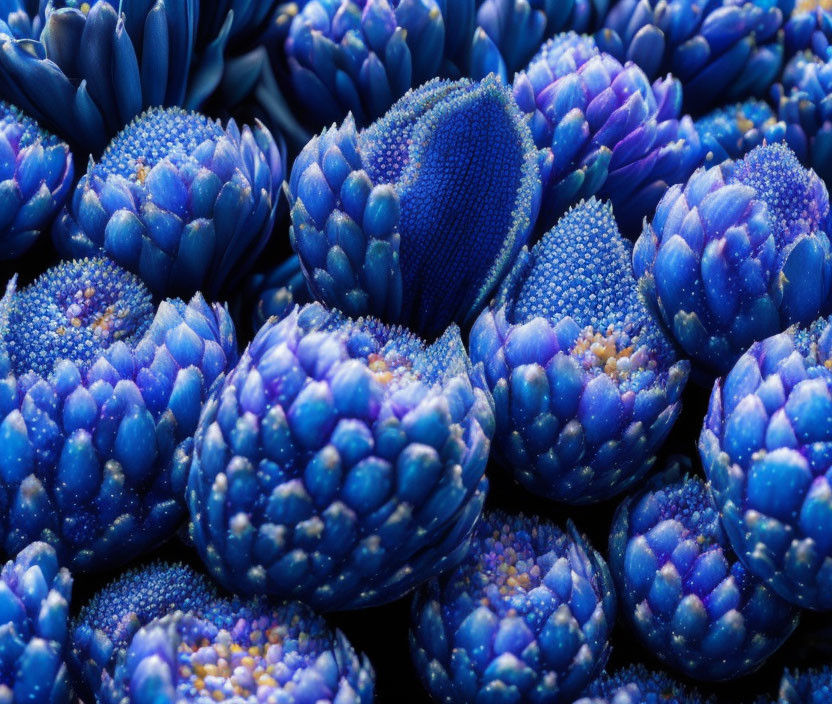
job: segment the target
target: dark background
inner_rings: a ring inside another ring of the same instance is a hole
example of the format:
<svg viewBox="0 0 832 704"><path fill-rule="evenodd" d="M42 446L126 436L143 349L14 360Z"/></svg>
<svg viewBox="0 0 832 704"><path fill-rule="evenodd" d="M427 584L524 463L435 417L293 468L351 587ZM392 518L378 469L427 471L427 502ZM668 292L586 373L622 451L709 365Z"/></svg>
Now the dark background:
<svg viewBox="0 0 832 704"><path fill-rule="evenodd" d="M377 702L418 703L429 701L410 663L407 634L410 598L405 598L392 604L362 611L329 615L330 622L343 630L356 648L367 653L377 673ZM832 663L832 616L806 613L801 624L790 640L755 673L734 682L700 689L714 694L726 704L774 701L783 667L803 667ZM606 555L606 544L616 500L584 508L561 507L531 495L514 485L493 462L488 469L491 489L487 505L517 512L534 513L563 525L571 517L596 548ZM695 471L702 472L695 447L710 391L691 382L685 392L682 412L657 462L659 468L671 454L684 454L691 458ZM30 252L15 262L0 263L0 282L4 282L15 272L19 273L19 285L25 285L58 260L48 233L44 233ZM632 662L642 662L657 669L658 664L631 636L622 624L618 622L612 637L613 648L609 667L613 669ZM290 254L285 202L283 214L272 241L260 259L262 271L275 266ZM177 537L127 567L157 559L185 562L200 568L198 556ZM92 576L76 576L73 594L74 614L99 589L116 575L112 573ZM248 321L251 301L231 291L232 309L238 311L238 332L241 348L251 336L251 327Z"/></svg>

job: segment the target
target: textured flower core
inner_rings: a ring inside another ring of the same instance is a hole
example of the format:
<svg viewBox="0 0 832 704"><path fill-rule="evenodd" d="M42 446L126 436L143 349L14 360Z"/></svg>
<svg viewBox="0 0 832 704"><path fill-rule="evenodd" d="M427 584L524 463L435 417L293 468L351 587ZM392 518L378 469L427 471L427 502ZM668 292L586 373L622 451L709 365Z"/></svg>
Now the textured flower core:
<svg viewBox="0 0 832 704"><path fill-rule="evenodd" d="M658 525L665 521L675 521L681 524L687 533L694 537L697 544L704 549L719 541L721 534L718 521L718 514L715 507L708 497L706 485L697 479L691 479L657 491L649 496L653 504L649 519ZM639 533L651 527L636 525L634 521L633 530Z"/></svg>
<svg viewBox="0 0 832 704"><path fill-rule="evenodd" d="M32 119L16 107L4 101L0 101L0 131L15 149L21 150L40 139L44 147L54 146L62 143L60 139L48 131L41 129L37 122ZM0 156L0 174L7 169L14 170L15 163L6 163L4 159Z"/></svg>
<svg viewBox="0 0 832 704"><path fill-rule="evenodd" d="M370 318L352 321L336 314L332 316L326 327L343 333L350 358L363 361L379 383L389 392L406 386L414 382L422 381L427 384L442 384L453 375L465 373L465 356L460 348L458 334L455 328L434 344L426 345L424 341L403 327L386 325Z"/></svg>
<svg viewBox="0 0 832 704"><path fill-rule="evenodd" d="M320 652L316 640L321 635L305 632L299 613L288 625L272 617L262 616L253 620L239 620L230 630L214 628L206 624L187 633L178 648L178 667L177 700L182 701L219 701L266 702L277 687L281 688L289 682L293 670L312 666Z"/></svg>
<svg viewBox="0 0 832 704"><path fill-rule="evenodd" d="M792 12L793 15L807 12L811 12L818 9L827 10L832 10L832 0L798 0Z"/></svg>
<svg viewBox="0 0 832 704"><path fill-rule="evenodd" d="M570 352L587 372L609 375L624 388L642 389L654 382L658 368L666 368L674 359L673 350L652 320L637 293L631 266L629 247L618 232L612 211L608 206L593 200L568 212L559 222L531 251L532 263L509 317L514 324L524 324L539 316L554 324L568 315L580 329Z"/></svg>
<svg viewBox="0 0 832 704"><path fill-rule="evenodd" d="M200 146L207 141L213 144L225 136L225 132L218 123L201 114L176 108L164 109L155 108L147 111L125 128L110 144L92 171L101 176L116 174L142 185L151 168L163 159L167 159L179 168L189 167L194 170L193 176L200 165ZM227 154L227 168L233 171L235 157ZM213 149L212 145L205 156L211 156Z"/></svg>
<svg viewBox="0 0 832 704"><path fill-rule="evenodd" d="M755 189L757 198L765 202L767 206L769 224L782 258L783 248L800 235L826 229L825 222L829 209L829 199L826 190L815 174L802 166L793 152L781 143L752 150L746 157L729 168L728 184L737 183Z"/></svg>
<svg viewBox="0 0 832 704"><path fill-rule="evenodd" d="M14 297L9 307L4 339L14 371L19 375L33 371L45 377L50 374L56 362L61 359L71 361L84 368L94 361L97 355L118 340L129 344L141 338L153 320L154 312L151 296L142 282L134 275L120 269L106 259L87 259L63 263L48 271Z"/></svg>
<svg viewBox="0 0 832 704"><path fill-rule="evenodd" d="M518 612L534 611L537 600L534 590L545 583L551 589L575 558L572 553L576 548L569 536L553 523L528 519L523 516L512 516L498 511L486 515L478 531L469 556L477 558L476 563L466 562L450 580L465 588L473 603L479 603L489 608L502 618Z"/></svg>
<svg viewBox="0 0 832 704"><path fill-rule="evenodd" d="M534 178L530 174L528 156L533 149L529 135L519 123L507 94L498 83L435 82L411 93L360 135L359 145L366 170L374 183L392 183L401 195L400 243L399 258L404 262L402 288L419 308L419 317L445 317L453 300L430 293L447 289L449 276L466 289L483 281L506 246L506 235L529 225L519 222L529 205ZM473 172L468 169L488 154L488 162ZM454 272L449 271L446 264L458 262Z"/></svg>
<svg viewBox="0 0 832 704"><path fill-rule="evenodd" d="M135 635L127 652L120 659L115 678L117 701L129 701L139 704L185 702L208 704L226 701L235 704L323 704L330 702L368 703L372 700L373 672L366 658L360 659L340 632L330 630L324 620L299 603L289 603L269 609L256 601L245 607L227 604L209 618L202 618L179 611L149 624Z"/></svg>

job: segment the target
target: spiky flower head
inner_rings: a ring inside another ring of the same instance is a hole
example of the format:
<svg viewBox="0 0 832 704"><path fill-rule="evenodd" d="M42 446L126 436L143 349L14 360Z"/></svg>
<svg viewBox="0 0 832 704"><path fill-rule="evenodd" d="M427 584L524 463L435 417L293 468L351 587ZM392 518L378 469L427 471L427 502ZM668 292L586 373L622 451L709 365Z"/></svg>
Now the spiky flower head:
<svg viewBox="0 0 832 704"><path fill-rule="evenodd" d="M821 668L809 669L803 671L795 670L786 670L783 674L779 688L778 697L773 704L828 704L832 699L832 668L826 666Z"/></svg>
<svg viewBox="0 0 832 704"><path fill-rule="evenodd" d="M830 58L829 53L830 38L832 38L832 2L828 0L797 0L784 26L785 47L787 56L791 56L800 51L809 49L817 56L823 59Z"/></svg>
<svg viewBox="0 0 832 704"><path fill-rule="evenodd" d="M513 516L497 511L483 514L466 560L455 571L429 582L416 593L411 610L410 653L425 686L435 701L450 704L498 701L502 692L506 701L571 702L602 669L609 655L609 638L615 616L615 597L609 571L603 560L570 521L567 532L534 516Z"/></svg>
<svg viewBox="0 0 832 704"><path fill-rule="evenodd" d="M797 55L788 63L779 82L772 89L772 97L778 107L778 118L785 124L787 141L803 164L811 167L828 183L832 177L832 101L832 56L822 59L807 51Z"/></svg>
<svg viewBox="0 0 832 704"><path fill-rule="evenodd" d="M483 475L494 425L492 405L479 370L471 366L455 326L430 347L403 328L387 327L372 319L352 321L313 303L263 327L203 412L196 435L188 488L192 539L213 577L239 594L265 593L285 598L297 598L325 610L366 606L396 599L424 580L457 564L465 555L472 526L479 515L487 484Z"/></svg>
<svg viewBox="0 0 832 704"><path fill-rule="evenodd" d="M0 260L18 257L30 248L41 231L47 229L68 196L74 177L74 168L72 155L67 144L40 128L38 124L11 104L0 101Z"/></svg>
<svg viewBox="0 0 832 704"><path fill-rule="evenodd" d="M783 59L783 12L773 0L619 0L606 16L605 27L594 35L600 47L622 61L632 61L641 67L650 79L670 72L683 82L686 108L691 111L703 111L713 105L764 95L779 74Z"/></svg>
<svg viewBox="0 0 832 704"><path fill-rule="evenodd" d="M610 4L610 0L532 0L528 2L518 2L514 0L479 0L476 18L477 27L474 34L471 50L471 76L480 79L492 72L508 83L514 74L525 67L545 40L563 32L572 31L582 34L595 31L603 20Z"/></svg>
<svg viewBox="0 0 832 704"><path fill-rule="evenodd" d="M340 121L349 113L359 127L366 126L381 116L412 87L418 86L436 77L457 77L465 74L474 26L474 1L469 0L309 0L300 9L292 21L284 49L295 93L305 109L308 121L317 127Z"/></svg>
<svg viewBox="0 0 832 704"><path fill-rule="evenodd" d="M722 521L734 549L747 567L787 599L804 608L832 610L832 491L827 475L831 464L823 449L832 429L832 320L821 318L807 329L793 328L752 345L725 378L715 383L699 443L699 450Z"/></svg>
<svg viewBox="0 0 832 704"><path fill-rule="evenodd" d="M742 160L697 170L684 186L673 186L662 199L651 223L647 223L633 253L633 266L643 293L682 350L692 360L703 377L727 372L750 343L781 331L793 323L813 321L826 304L832 287L832 254L828 237L829 199L825 185L815 173L802 167L794 153L782 144L757 146Z"/></svg>
<svg viewBox="0 0 832 704"><path fill-rule="evenodd" d="M220 598L216 589L206 576L185 565L156 562L125 572L98 591L82 609L73 623L68 661L79 695L87 701L99 701L107 690L112 693L113 676L118 659L124 654L138 630L152 621L178 611L188 612L201 616L212 616L219 608Z"/></svg>
<svg viewBox="0 0 832 704"><path fill-rule="evenodd" d="M616 512L610 535L610 565L624 618L651 653L670 667L698 680L732 680L758 668L786 639L798 624L798 612L738 561L720 524L718 510L701 478L689 475L682 477L675 467L655 478L645 490L626 499Z"/></svg>
<svg viewBox="0 0 832 704"><path fill-rule="evenodd" d="M6 552L13 553L35 539L54 545L61 562L78 571L115 567L173 534L183 515L186 453L203 403L214 383L237 359L234 328L226 308L208 305L199 294L187 304L178 300L163 301L154 312L147 290L136 277L102 258L64 263L52 268L19 294L12 279L0 306L0 540Z"/></svg>
<svg viewBox="0 0 832 704"><path fill-rule="evenodd" d="M149 110L136 119L113 140L98 162L92 162L74 191L72 201L56 223L52 236L59 251L66 257L94 256L101 251L121 266L138 274L156 295L190 295L199 290L214 298L220 290L227 290L249 270L271 234L279 201L279 188L283 178L283 158L269 131L261 124L240 131L232 119L226 128L202 115L174 108Z"/></svg>
<svg viewBox="0 0 832 704"><path fill-rule="evenodd" d="M538 156L526 123L508 91L492 76L480 82L435 80L407 94L381 119L359 133L351 117L313 139L295 161L288 186L292 217L291 240L315 298L354 317L370 314L388 323L405 325L427 339L435 339L452 321L462 325L478 313L528 237L536 219L540 201Z"/></svg>
<svg viewBox="0 0 832 704"><path fill-rule="evenodd" d="M125 272L109 260L99 259L80 264L65 262L48 271L34 284L17 293L9 306L4 341L12 368L19 375L34 372L45 378L49 377L59 360L70 360L85 372L106 348L119 341L132 347L143 338L153 320L154 308L150 293L137 277Z"/></svg>
<svg viewBox="0 0 832 704"><path fill-rule="evenodd" d="M676 359L675 352L638 297L629 262L630 245L619 235L610 206L593 199L573 208L531 251L523 251L492 305L481 314L471 330L470 351L473 363L482 363L495 402L497 426L495 450L521 484L534 492L563 502L582 503L600 500L621 492L646 473L679 412L681 394L688 376L688 363Z"/></svg>
<svg viewBox="0 0 832 704"><path fill-rule="evenodd" d="M312 301L297 255L293 255L269 271L252 275L247 282L247 289L244 300L253 301L251 317L252 328L255 333L272 317L280 319L285 317L298 305L304 305Z"/></svg>
<svg viewBox="0 0 832 704"><path fill-rule="evenodd" d="M765 142L774 143L783 142L786 138L786 124L778 120L774 112L767 103L753 98L744 102L716 109L695 122L695 127L702 145L703 163L708 166L718 164L724 161L741 159L750 151Z"/></svg>
<svg viewBox="0 0 832 704"><path fill-rule="evenodd" d="M258 703L277 702L288 704L372 704L374 692L374 673L366 656L359 656L342 633L331 629L321 617L297 602L274 606L255 602L241 607L234 604L221 605L212 616L204 617L179 611L151 622L136 633L116 667L112 694L103 697L103 704L175 704L225 701Z"/></svg>
<svg viewBox="0 0 832 704"><path fill-rule="evenodd" d="M154 1L150 0L41 0L38 4L27 0L8 0L0 10L0 93L78 149L78 153L98 155L112 137L146 108L154 106L186 106L194 109L216 88L223 71L223 55L227 37L220 35L211 51L204 51L198 40L199 0Z"/></svg>
<svg viewBox="0 0 832 704"><path fill-rule="evenodd" d="M716 704L715 698L706 697L695 690L681 684L662 672L649 670L643 665L638 664L628 666L612 674L605 672L590 684L581 698L573 704Z"/></svg>
<svg viewBox="0 0 832 704"><path fill-rule="evenodd" d="M65 662L68 628L67 623L72 587L72 578L67 568L59 568L57 556L53 548L43 542L35 542L20 550L15 559L7 562L0 572L0 685L0 703L11 704L31 702L35 704L70 704L71 690Z"/></svg>
<svg viewBox="0 0 832 704"><path fill-rule="evenodd" d="M670 76L651 85L643 71L631 62L624 65L608 54L600 52L593 39L570 32L556 36L542 47L524 72L515 77L513 88L515 99L523 112L527 114L535 143L543 152L541 175L544 198L538 230L542 231L552 226L569 207L582 199L596 195L611 199L623 231L628 234L637 232L643 217L651 212L668 185L685 180L701 160L699 140L690 118L681 116L681 85Z"/></svg>

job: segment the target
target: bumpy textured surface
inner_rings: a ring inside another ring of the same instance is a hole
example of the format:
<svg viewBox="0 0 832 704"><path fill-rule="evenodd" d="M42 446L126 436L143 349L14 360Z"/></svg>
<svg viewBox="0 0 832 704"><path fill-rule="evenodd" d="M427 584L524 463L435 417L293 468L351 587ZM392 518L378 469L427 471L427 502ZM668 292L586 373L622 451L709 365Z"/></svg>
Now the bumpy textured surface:
<svg viewBox="0 0 832 704"><path fill-rule="evenodd" d="M832 178L832 97L832 57L827 61L807 52L797 55L788 63L779 82L772 89L772 97L778 107L779 118L785 125L787 142L803 163L813 168L828 184Z"/></svg>
<svg viewBox="0 0 832 704"><path fill-rule="evenodd" d="M102 690L112 691L112 679L118 658L123 654L138 630L152 621L177 611L191 612L201 616L212 615L220 599L216 589L207 577L184 565L157 562L127 571L99 591L82 609L73 623L68 661L77 693L86 701L95 701L102 696Z"/></svg>
<svg viewBox="0 0 832 704"><path fill-rule="evenodd" d="M232 119L226 128L201 115L177 109L150 109L117 135L98 162L92 164L75 189L71 203L55 224L52 240L65 257L93 256L100 251L140 277L156 294L190 296L200 290L212 298L246 275L273 231L283 173L283 158L269 131L261 124L240 131Z"/></svg>
<svg viewBox="0 0 832 704"><path fill-rule="evenodd" d="M251 316L252 329L255 333L272 317L281 319L287 316L295 306L313 302L297 256L294 255L269 271L252 275L247 282L244 300L252 311Z"/></svg>
<svg viewBox="0 0 832 704"><path fill-rule="evenodd" d="M18 257L30 247L41 232L48 227L68 196L74 177L74 168L72 155L67 144L40 128L37 123L12 105L0 100L0 260Z"/></svg>
<svg viewBox="0 0 832 704"><path fill-rule="evenodd" d="M492 72L502 78L504 82L509 82L517 71L522 70L538 50L544 40L566 31L574 31L582 34L595 31L608 10L609 0L479 0L476 18L477 28L474 34L471 52L471 76L480 79Z"/></svg>
<svg viewBox="0 0 832 704"><path fill-rule="evenodd" d="M803 168L788 147L779 144L756 147L743 160L697 170L684 186L673 186L662 200L651 222L647 224L634 249L633 264L641 289L685 354L691 358L702 377L726 373L752 342L777 333L796 322L807 323L815 319L827 303L832 285L832 254L827 233L829 226L829 200L826 188L814 172Z"/></svg>
<svg viewBox="0 0 832 704"><path fill-rule="evenodd" d="M474 26L474 0L311 0L303 4L290 26L284 49L296 96L307 110L307 119L318 127L343 120L348 111L361 128L384 114L390 106L410 89L439 76L458 77L465 74Z"/></svg>
<svg viewBox="0 0 832 704"><path fill-rule="evenodd" d="M188 487L192 539L211 573L226 586L241 594L263 593L300 599L326 610L366 606L398 598L423 580L453 566L465 556L471 529L479 514L487 485L483 475L494 425L492 406L479 370L471 367L456 327L429 347L404 329L386 327L372 319L352 321L311 304L280 321L267 323L206 407L197 430Z"/></svg>
<svg viewBox="0 0 832 704"><path fill-rule="evenodd" d="M524 251L492 305L481 314L471 330L470 351L473 363L482 363L495 402L497 425L495 449L519 482L532 491L557 500L578 503L596 501L621 492L646 473L679 412L681 394L688 376L689 363L676 360L675 352L638 297L629 262L629 245L619 234L610 207L592 199L571 210L530 252Z"/></svg>
<svg viewBox="0 0 832 704"><path fill-rule="evenodd" d="M538 231L550 228L569 206L596 194L611 199L623 231L627 234L637 234L643 217L650 214L670 183L684 181L701 160L699 140L690 118L681 116L681 85L670 76L651 84L639 67L631 63L623 65L610 55L600 52L592 39L570 32L555 37L543 46L524 72L515 77L513 90L516 101L529 120L535 144L543 151L541 169L544 197Z"/></svg>
<svg viewBox="0 0 832 704"><path fill-rule="evenodd" d="M67 568L59 568L56 552L45 543L35 542L23 549L14 560L7 562L0 573L0 670L0 703L5 704L70 704L71 690L65 662L68 633L67 623L72 587L72 578Z"/></svg>
<svg viewBox="0 0 832 704"><path fill-rule="evenodd" d="M832 669L825 667L818 669L811 669L803 671L788 671L784 672L780 685L777 699L771 704L828 704L832 699Z"/></svg>
<svg viewBox="0 0 832 704"><path fill-rule="evenodd" d="M103 697L102 704L165 704L231 702L298 704L373 704L374 673L366 657L359 656L341 631L331 631L323 619L302 604L292 603L272 607L256 602L242 607L232 604L221 605L210 618L179 612L153 621L137 632L117 664L112 691Z"/></svg>
<svg viewBox="0 0 832 704"><path fill-rule="evenodd" d="M715 110L696 121L695 127L701 141L704 164L708 166L719 164L727 159L736 160L742 158L750 151L764 142L771 144L784 141L786 137L786 124L778 120L770 106L762 101L751 99L744 102Z"/></svg>
<svg viewBox="0 0 832 704"><path fill-rule="evenodd" d="M11 0L0 7L0 90L4 96L78 149L80 154L98 155L116 133L149 106L197 106L216 86L222 74L224 38L220 36L218 50L206 52L204 57L196 56L199 1L153 2L149 0L53 0L39 3Z"/></svg>
<svg viewBox="0 0 832 704"><path fill-rule="evenodd" d="M410 639L413 661L428 691L437 702L464 704L471 702L515 704L570 702L602 669L609 654L609 638L615 616L615 597L608 568L601 557L570 522L567 532L535 517L511 516L501 512L486 513L477 527L468 557L456 570L422 587L412 602Z"/></svg>
<svg viewBox="0 0 832 704"><path fill-rule="evenodd" d="M715 700L704 696L692 688L684 686L661 672L647 670L643 665L633 665L611 674L605 672L589 685L583 697L573 704L716 704Z"/></svg>
<svg viewBox="0 0 832 704"><path fill-rule="evenodd" d="M783 62L783 13L776 2L769 0L619 0L607 15L604 28L595 35L600 47L620 60L634 61L651 78L670 72L683 82L686 109L702 111L715 104L738 100L749 96L762 97L777 77Z"/></svg>
<svg viewBox="0 0 832 704"><path fill-rule="evenodd" d="M186 304L179 300L163 301L154 313L140 280L103 258L59 264L18 294L12 280L0 305L0 540L9 554L37 539L55 546L61 561L77 571L116 567L171 535L184 515L185 454L203 403L215 381L238 360L234 328L226 308L208 305L199 294Z"/></svg>
<svg viewBox="0 0 832 704"><path fill-rule="evenodd" d="M450 323L473 320L529 236L540 206L538 156L528 128L509 93L493 76L480 83L433 81L407 94L381 119L360 133L351 118L313 139L295 161L288 186L292 218L291 240L315 298L352 316L372 315L390 324L402 324L429 340L438 337Z"/></svg>
<svg viewBox="0 0 832 704"><path fill-rule="evenodd" d="M624 619L651 652L668 666L696 679L717 681L736 678L756 669L783 643L797 625L798 611L739 563L721 526L717 509L704 482L697 476L680 477L676 467L656 477L644 491L624 500L613 521L610 538L610 563Z"/></svg>
<svg viewBox="0 0 832 704"><path fill-rule="evenodd" d="M832 611L832 490L829 479L828 439L832 433L832 377L832 324L822 318L808 329L793 329L754 344L729 373L714 386L699 443L700 452L724 526L734 548L745 564L783 596L802 607Z"/></svg>

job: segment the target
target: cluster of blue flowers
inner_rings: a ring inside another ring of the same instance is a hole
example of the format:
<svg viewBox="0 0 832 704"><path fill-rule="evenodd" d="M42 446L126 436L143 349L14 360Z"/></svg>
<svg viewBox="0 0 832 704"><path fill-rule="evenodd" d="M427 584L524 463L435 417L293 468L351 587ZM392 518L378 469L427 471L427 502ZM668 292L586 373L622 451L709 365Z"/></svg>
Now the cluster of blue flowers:
<svg viewBox="0 0 832 704"><path fill-rule="evenodd" d="M0 375L0 558L0 704L369 704L374 701L460 704L831 704L828 628L806 637L807 613L832 614L832 46L832 1L811 0L0 0Z"/></svg>

